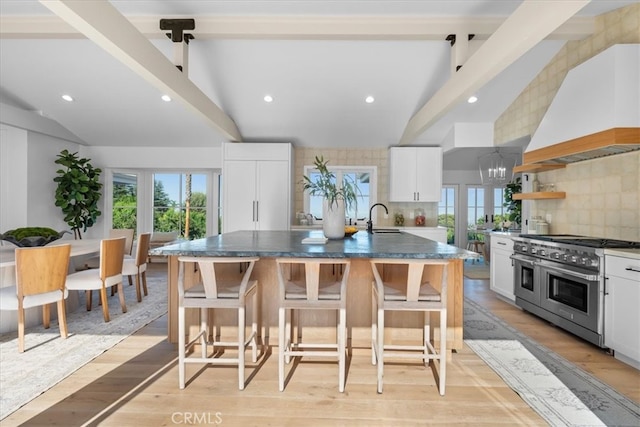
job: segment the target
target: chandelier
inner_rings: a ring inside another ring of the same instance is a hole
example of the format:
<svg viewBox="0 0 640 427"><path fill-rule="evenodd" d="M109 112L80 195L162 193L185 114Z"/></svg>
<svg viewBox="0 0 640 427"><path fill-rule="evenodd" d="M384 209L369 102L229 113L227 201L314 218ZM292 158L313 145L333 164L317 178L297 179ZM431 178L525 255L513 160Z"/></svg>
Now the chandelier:
<svg viewBox="0 0 640 427"><path fill-rule="evenodd" d="M481 180L483 185L498 184L504 184L511 181L513 176L513 168L515 167L516 161L515 157L503 155L498 149L493 153L484 155L479 158L479 168Z"/></svg>

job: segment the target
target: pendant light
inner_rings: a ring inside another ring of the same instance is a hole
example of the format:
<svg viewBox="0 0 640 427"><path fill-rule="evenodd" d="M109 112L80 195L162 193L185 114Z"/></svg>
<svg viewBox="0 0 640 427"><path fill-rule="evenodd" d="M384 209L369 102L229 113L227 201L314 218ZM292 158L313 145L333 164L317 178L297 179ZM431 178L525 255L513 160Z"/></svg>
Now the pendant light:
<svg viewBox="0 0 640 427"><path fill-rule="evenodd" d="M511 181L513 176L513 168L515 167L516 161L515 157L501 154L497 148L494 153L484 155L479 158L479 168L481 180L483 185L500 185L505 184Z"/></svg>

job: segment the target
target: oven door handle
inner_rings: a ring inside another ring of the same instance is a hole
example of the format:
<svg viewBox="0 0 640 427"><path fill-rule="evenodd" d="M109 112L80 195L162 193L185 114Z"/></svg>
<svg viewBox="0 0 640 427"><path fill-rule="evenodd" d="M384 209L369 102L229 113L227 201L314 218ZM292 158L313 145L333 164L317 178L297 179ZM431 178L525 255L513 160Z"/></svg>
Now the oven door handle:
<svg viewBox="0 0 640 427"><path fill-rule="evenodd" d="M536 265L536 261L535 259L531 259L525 258L519 256L513 255L511 255L510 258L513 261L517 261L523 264L534 266Z"/></svg>
<svg viewBox="0 0 640 427"><path fill-rule="evenodd" d="M577 272L567 269L555 266L551 266L547 264L539 264L549 270L555 271L567 274L584 280L591 281L598 281L599 279L598 275L594 275L581 273Z"/></svg>

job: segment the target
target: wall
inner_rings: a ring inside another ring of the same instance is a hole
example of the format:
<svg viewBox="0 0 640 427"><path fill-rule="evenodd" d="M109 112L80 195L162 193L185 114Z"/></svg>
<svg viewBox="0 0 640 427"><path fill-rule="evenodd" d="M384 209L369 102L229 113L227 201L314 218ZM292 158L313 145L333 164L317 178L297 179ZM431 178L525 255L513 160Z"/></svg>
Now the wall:
<svg viewBox="0 0 640 427"><path fill-rule="evenodd" d="M567 165L566 169L539 173L538 178L541 183L555 183L557 190L567 192L566 200L540 200L528 202L531 215L551 216L551 232L577 234L608 238L640 241L640 195L640 153L636 152L597 159ZM595 34L583 40L568 42L554 58L495 123L495 140L497 145L528 135L533 135L569 70L613 45L618 44L640 43L640 2L597 17Z"/></svg>
<svg viewBox="0 0 640 427"><path fill-rule="evenodd" d="M324 160L329 160L329 166L377 166L377 202L383 203L389 208L389 217L385 219L379 212L376 226L393 226L393 213L401 211L405 214L405 222L409 219L414 210L419 208L425 210L426 226L437 226L437 203L388 203L389 179L388 149L337 149L299 148L295 147L294 152L294 183L293 187L295 212L304 211L304 194L302 189L303 169L305 165L313 165L315 156L324 156Z"/></svg>
<svg viewBox="0 0 640 427"><path fill-rule="evenodd" d="M532 204L532 215L541 215L544 219L547 214L551 215L551 233L565 233L626 240L640 241L640 151L570 164L566 168L538 174L539 183L554 183L559 191L565 191L567 195L566 199L554 200L539 200Z"/></svg>

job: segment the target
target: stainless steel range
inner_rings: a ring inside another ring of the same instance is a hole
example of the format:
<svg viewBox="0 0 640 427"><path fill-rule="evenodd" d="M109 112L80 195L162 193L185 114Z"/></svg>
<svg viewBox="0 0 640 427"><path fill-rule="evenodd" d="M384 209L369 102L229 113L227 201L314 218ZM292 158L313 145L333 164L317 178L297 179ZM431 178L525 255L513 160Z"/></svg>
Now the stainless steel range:
<svg viewBox="0 0 640 427"><path fill-rule="evenodd" d="M573 235L521 235L514 238L514 253L511 258L514 262L514 281L516 300L518 306L567 330L600 347L604 347L603 331L605 283L604 274L604 248L640 248L640 242L616 240Z"/></svg>

